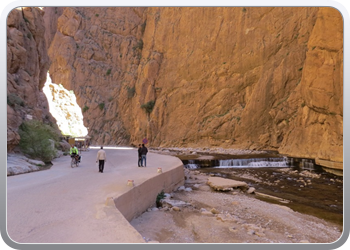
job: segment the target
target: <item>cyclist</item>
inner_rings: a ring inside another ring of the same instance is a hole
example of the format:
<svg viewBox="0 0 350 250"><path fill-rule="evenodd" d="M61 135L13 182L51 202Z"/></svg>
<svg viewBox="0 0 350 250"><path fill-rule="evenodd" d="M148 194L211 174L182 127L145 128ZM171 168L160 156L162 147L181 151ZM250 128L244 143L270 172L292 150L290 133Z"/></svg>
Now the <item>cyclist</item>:
<svg viewBox="0 0 350 250"><path fill-rule="evenodd" d="M71 145L70 152L70 154L72 158L78 156L78 162L80 162L80 158L78 150L74 145Z"/></svg>

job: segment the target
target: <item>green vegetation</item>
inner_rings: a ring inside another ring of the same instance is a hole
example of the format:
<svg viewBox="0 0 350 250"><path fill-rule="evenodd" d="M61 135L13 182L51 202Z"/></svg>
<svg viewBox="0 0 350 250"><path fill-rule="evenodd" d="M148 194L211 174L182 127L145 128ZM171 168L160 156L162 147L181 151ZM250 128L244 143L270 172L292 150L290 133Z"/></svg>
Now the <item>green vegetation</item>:
<svg viewBox="0 0 350 250"><path fill-rule="evenodd" d="M104 109L105 105L104 101L103 103L99 103L98 105L101 111Z"/></svg>
<svg viewBox="0 0 350 250"><path fill-rule="evenodd" d="M89 109L89 107L85 105L82 110L83 114L84 113Z"/></svg>
<svg viewBox="0 0 350 250"><path fill-rule="evenodd" d="M302 67L297 70L301 71L303 70L303 67Z"/></svg>
<svg viewBox="0 0 350 250"><path fill-rule="evenodd" d="M111 73L111 69L108 69L106 73L106 75L110 75Z"/></svg>
<svg viewBox="0 0 350 250"><path fill-rule="evenodd" d="M246 8L245 7L241 10L244 12L246 12Z"/></svg>
<svg viewBox="0 0 350 250"><path fill-rule="evenodd" d="M12 107L15 107L17 105L24 107L25 103L24 102L20 97L13 93L12 93L7 96L7 104Z"/></svg>
<svg viewBox="0 0 350 250"><path fill-rule="evenodd" d="M145 110L146 112L146 113L150 114L152 111L154 107L155 103L155 101L151 100L153 101L150 101L142 105L141 104L141 108Z"/></svg>
<svg viewBox="0 0 350 250"><path fill-rule="evenodd" d="M129 87L128 85L127 90L127 95L128 99L130 99L134 97L135 93L135 87Z"/></svg>
<svg viewBox="0 0 350 250"><path fill-rule="evenodd" d="M228 114L229 112L229 111L228 109L225 113L216 115L216 117L222 117Z"/></svg>
<svg viewBox="0 0 350 250"><path fill-rule="evenodd" d="M26 121L21 124L19 128L19 134L21 138L19 145L23 153L27 154L31 157L40 159L45 162L50 162L54 158L56 154L55 143L59 141L59 136L57 132L53 128L48 125L42 123L42 122L35 120L29 120L31 121Z"/></svg>
<svg viewBox="0 0 350 250"><path fill-rule="evenodd" d="M160 201L165 198L165 195L163 190L159 193L158 194L156 198L156 203L157 207L161 207L161 202Z"/></svg>
<svg viewBox="0 0 350 250"><path fill-rule="evenodd" d="M99 14L95 14L96 17L99 17Z"/></svg>
<svg viewBox="0 0 350 250"><path fill-rule="evenodd" d="M143 48L143 41L141 38L133 48L133 50L139 49L142 50Z"/></svg>
<svg viewBox="0 0 350 250"><path fill-rule="evenodd" d="M141 33L143 34L145 30L146 24L146 20L141 26Z"/></svg>

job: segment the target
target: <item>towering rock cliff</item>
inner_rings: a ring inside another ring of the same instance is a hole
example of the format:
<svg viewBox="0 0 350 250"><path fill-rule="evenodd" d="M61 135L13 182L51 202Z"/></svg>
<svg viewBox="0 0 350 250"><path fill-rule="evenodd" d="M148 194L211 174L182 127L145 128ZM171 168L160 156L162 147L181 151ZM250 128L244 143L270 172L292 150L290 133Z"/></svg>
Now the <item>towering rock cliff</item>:
<svg viewBox="0 0 350 250"><path fill-rule="evenodd" d="M52 124L56 127L56 121L50 114L46 97L42 91L49 66L49 61L46 44L44 39L45 31L43 19L43 11L39 8L28 8L15 9L9 13L7 20L7 116L7 147L8 151L12 151L19 142L20 138L18 131L18 127L26 120L35 119L43 122Z"/></svg>
<svg viewBox="0 0 350 250"><path fill-rule="evenodd" d="M112 7L86 8L82 7L56 8L49 7L45 9L46 40L48 44L48 54L51 62L49 72L53 82L62 85L76 94L78 103L83 110L84 122L95 143L106 144L137 144L146 136L151 146L214 147L260 149L272 149L291 156L313 158L328 166L342 166L343 74L343 27L341 14L334 8L302 7L226 7L174 7L122 8Z"/></svg>

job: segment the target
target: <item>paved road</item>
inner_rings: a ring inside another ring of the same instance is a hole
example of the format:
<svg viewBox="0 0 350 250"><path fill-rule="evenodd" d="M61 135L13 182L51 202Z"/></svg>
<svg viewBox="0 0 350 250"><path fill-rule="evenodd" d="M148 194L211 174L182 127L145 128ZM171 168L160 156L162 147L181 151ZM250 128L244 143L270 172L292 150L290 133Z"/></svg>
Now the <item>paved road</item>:
<svg viewBox="0 0 350 250"><path fill-rule="evenodd" d="M20 243L89 243L144 242L141 236L113 206L106 206L106 198L115 197L128 191L131 187L126 185L128 179L133 179L136 185L156 175L156 171L159 166L165 169L179 164L179 159L172 157L149 153L147 159L147 168L137 168L137 149L118 149L106 149L107 157L104 173L99 173L95 158L98 149L92 149L88 152L82 152L82 162L78 168L70 168L70 156L62 157L54 160L52 168L48 170L7 177L7 228L9 237L14 241Z"/></svg>

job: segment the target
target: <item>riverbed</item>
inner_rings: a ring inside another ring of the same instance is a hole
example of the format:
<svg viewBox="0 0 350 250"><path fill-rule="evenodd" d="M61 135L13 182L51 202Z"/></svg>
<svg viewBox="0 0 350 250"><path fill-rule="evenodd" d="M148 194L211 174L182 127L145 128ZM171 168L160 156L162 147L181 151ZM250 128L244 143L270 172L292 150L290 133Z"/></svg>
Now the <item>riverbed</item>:
<svg viewBox="0 0 350 250"><path fill-rule="evenodd" d="M322 167L317 165L311 159L302 159L290 158L274 154L246 155L214 155L216 154L196 157L185 155L177 155L183 161L185 168L199 171L213 176L217 176L246 182L250 186L255 188L257 192L280 198L286 201L285 205L296 211L318 217L343 226L343 177L325 171ZM271 199L261 196L255 196L259 199L273 203L279 203L275 199Z"/></svg>

